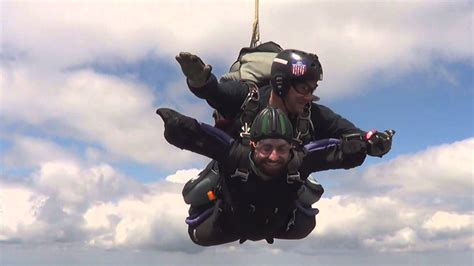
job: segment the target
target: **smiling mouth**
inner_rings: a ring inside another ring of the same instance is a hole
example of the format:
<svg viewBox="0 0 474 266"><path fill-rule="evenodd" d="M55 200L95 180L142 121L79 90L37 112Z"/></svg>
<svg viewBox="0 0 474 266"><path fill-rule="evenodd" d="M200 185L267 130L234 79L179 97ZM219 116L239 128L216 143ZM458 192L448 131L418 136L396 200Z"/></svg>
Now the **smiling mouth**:
<svg viewBox="0 0 474 266"><path fill-rule="evenodd" d="M269 166L276 167L274 166L278 166L281 164L278 162L266 162L265 164Z"/></svg>

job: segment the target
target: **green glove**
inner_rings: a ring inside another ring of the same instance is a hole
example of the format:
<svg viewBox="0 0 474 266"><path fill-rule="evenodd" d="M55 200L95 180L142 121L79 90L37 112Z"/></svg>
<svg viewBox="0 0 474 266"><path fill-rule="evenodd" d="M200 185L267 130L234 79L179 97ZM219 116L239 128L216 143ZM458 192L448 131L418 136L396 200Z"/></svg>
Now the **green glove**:
<svg viewBox="0 0 474 266"><path fill-rule="evenodd" d="M198 56L187 52L181 52L175 57L180 65L182 70L188 81L188 84L192 87L198 88L204 86L206 82L209 78L212 68L210 65L206 65Z"/></svg>

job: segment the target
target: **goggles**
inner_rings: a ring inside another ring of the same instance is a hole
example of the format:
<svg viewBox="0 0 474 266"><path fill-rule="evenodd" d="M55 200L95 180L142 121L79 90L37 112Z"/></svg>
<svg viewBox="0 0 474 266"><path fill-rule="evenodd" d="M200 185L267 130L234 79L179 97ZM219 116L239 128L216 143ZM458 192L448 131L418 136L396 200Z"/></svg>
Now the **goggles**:
<svg viewBox="0 0 474 266"><path fill-rule="evenodd" d="M290 149L291 151L292 146L289 144L288 143L274 146L274 145L268 143L264 143L258 142L255 147L255 150L260 153L266 156L270 155L274 150L277 154L282 155L289 153Z"/></svg>
<svg viewBox="0 0 474 266"><path fill-rule="evenodd" d="M311 94L313 94L316 89L318 87L317 83L315 87L313 87L309 84L304 82L294 82L292 85L296 92L302 95Z"/></svg>

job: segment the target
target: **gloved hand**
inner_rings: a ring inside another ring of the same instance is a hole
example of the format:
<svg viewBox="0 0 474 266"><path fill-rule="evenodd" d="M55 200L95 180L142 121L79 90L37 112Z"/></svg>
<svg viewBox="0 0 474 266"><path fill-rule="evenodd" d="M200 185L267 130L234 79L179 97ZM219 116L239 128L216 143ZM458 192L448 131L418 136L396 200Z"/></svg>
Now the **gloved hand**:
<svg viewBox="0 0 474 266"><path fill-rule="evenodd" d="M196 55L186 52L181 52L175 57L180 65L183 73L186 77L190 86L195 88L199 88L203 86L209 78L212 67L206 64Z"/></svg>
<svg viewBox="0 0 474 266"><path fill-rule="evenodd" d="M170 123L170 119L171 121L174 117L176 119L182 116L184 116L172 109L168 108L158 108L156 111L157 114L161 117L165 124L166 125Z"/></svg>
<svg viewBox="0 0 474 266"><path fill-rule="evenodd" d="M392 139L395 132L394 130L387 130L383 132L369 132L367 138L367 153L372 156L382 157L384 155L390 151L392 144Z"/></svg>
<svg viewBox="0 0 474 266"><path fill-rule="evenodd" d="M167 141L172 144L181 148L188 147L193 140L193 135L196 134L196 131L199 126L197 120L186 116L179 113L174 110L167 108L159 108L156 112L163 120L165 125L164 136Z"/></svg>

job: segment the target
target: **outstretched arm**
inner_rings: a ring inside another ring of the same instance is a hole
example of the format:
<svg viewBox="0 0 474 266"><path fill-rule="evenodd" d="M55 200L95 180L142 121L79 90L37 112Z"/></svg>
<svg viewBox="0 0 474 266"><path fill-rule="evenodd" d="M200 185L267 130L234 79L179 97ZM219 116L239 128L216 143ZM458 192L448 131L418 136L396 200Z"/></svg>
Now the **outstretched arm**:
<svg viewBox="0 0 474 266"><path fill-rule="evenodd" d="M244 82L236 81L218 82L216 77L211 72L212 68L210 65L206 65L198 56L185 52L181 52L176 58L181 67L183 73L186 77L188 86L192 93L198 97L207 101L209 105L215 109L227 119L233 119L240 112L240 108L245 100L249 90L248 86Z"/></svg>
<svg viewBox="0 0 474 266"><path fill-rule="evenodd" d="M185 149L211 158L219 161L227 157L234 140L224 132L218 129L204 123L199 123L196 119L185 116L171 109L165 108L159 108L156 113L163 119L165 126L164 136L169 143L181 149Z"/></svg>
<svg viewBox="0 0 474 266"><path fill-rule="evenodd" d="M396 132L393 130L387 130L383 132L371 131L364 135L356 133L354 134L344 135L342 139L324 139L311 142L304 146L305 156L303 160L300 172L308 175L313 172L321 171L331 169L350 169L361 165L364 161L367 155L381 157L390 151L393 136Z"/></svg>
<svg viewBox="0 0 474 266"><path fill-rule="evenodd" d="M306 176L313 172L321 171L331 169L349 169L361 165L364 161L366 157L366 145L363 141L355 140L324 139L322 140L314 141L304 146L306 153L301 166L300 171L303 176Z"/></svg>
<svg viewBox="0 0 474 266"><path fill-rule="evenodd" d="M366 141L367 155L381 157L390 151L392 144L392 139L395 132L394 130L387 130L383 132L380 132L373 130L366 132L356 127L353 123L334 112L329 108L325 106L317 104L312 104L312 121L315 126L315 130L317 135L317 139L334 138L347 138L347 136L353 136L363 142Z"/></svg>
<svg viewBox="0 0 474 266"><path fill-rule="evenodd" d="M239 81L218 82L216 77L212 74L203 86L198 88L189 87L193 94L200 98L205 99L210 106L215 109L227 119L235 119L241 110L241 107L247 96L249 89L246 83Z"/></svg>

